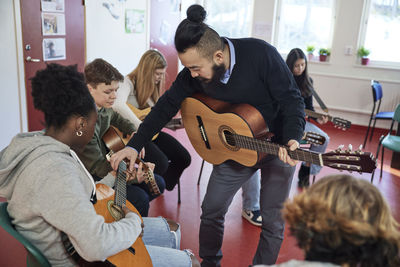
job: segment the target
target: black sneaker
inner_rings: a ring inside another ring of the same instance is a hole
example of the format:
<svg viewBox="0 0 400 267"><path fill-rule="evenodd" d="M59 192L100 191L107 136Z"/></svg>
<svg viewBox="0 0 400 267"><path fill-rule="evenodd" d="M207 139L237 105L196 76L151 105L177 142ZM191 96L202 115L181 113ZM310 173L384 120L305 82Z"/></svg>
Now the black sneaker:
<svg viewBox="0 0 400 267"><path fill-rule="evenodd" d="M248 220L251 224L261 227L262 223L262 219L261 215L260 210L253 211L247 210L243 210L242 213L242 217L243 217Z"/></svg>

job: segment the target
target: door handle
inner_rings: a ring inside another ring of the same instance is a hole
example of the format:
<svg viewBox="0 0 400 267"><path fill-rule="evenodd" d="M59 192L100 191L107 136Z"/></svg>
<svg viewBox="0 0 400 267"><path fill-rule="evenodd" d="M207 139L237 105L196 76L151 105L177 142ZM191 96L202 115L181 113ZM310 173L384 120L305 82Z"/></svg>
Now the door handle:
<svg viewBox="0 0 400 267"><path fill-rule="evenodd" d="M38 59L34 59L30 56L27 56L26 59L27 62L39 62L42 60Z"/></svg>

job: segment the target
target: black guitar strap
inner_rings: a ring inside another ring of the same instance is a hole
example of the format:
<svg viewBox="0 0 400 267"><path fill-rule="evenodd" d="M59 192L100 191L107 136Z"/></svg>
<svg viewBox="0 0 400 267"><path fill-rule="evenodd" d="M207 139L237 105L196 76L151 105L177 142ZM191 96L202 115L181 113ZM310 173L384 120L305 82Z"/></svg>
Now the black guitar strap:
<svg viewBox="0 0 400 267"><path fill-rule="evenodd" d="M324 111L327 113L328 113L328 109L324 103L315 90L312 87L310 88L314 97L315 98L322 109Z"/></svg>

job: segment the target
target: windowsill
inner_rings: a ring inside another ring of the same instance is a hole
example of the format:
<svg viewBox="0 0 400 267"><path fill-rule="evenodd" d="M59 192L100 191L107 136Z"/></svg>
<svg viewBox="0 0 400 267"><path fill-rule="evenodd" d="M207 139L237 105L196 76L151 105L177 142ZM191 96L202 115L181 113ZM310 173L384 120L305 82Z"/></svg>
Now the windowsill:
<svg viewBox="0 0 400 267"><path fill-rule="evenodd" d="M313 60L309 60L308 63L312 63L326 65L330 65L331 64L330 61L325 61Z"/></svg>
<svg viewBox="0 0 400 267"><path fill-rule="evenodd" d="M380 64L374 63L370 63L367 65L355 64L352 66L357 68L374 69L385 69L396 70L400 70L400 66L393 66Z"/></svg>

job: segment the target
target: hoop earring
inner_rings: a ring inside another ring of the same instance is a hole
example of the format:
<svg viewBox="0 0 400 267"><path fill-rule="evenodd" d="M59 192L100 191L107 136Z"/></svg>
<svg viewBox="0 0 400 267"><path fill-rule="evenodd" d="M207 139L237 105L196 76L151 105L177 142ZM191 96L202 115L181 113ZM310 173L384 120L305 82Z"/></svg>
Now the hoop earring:
<svg viewBox="0 0 400 267"><path fill-rule="evenodd" d="M80 137L80 135L81 137L83 133L80 129L80 131L78 131L77 130L76 135Z"/></svg>

